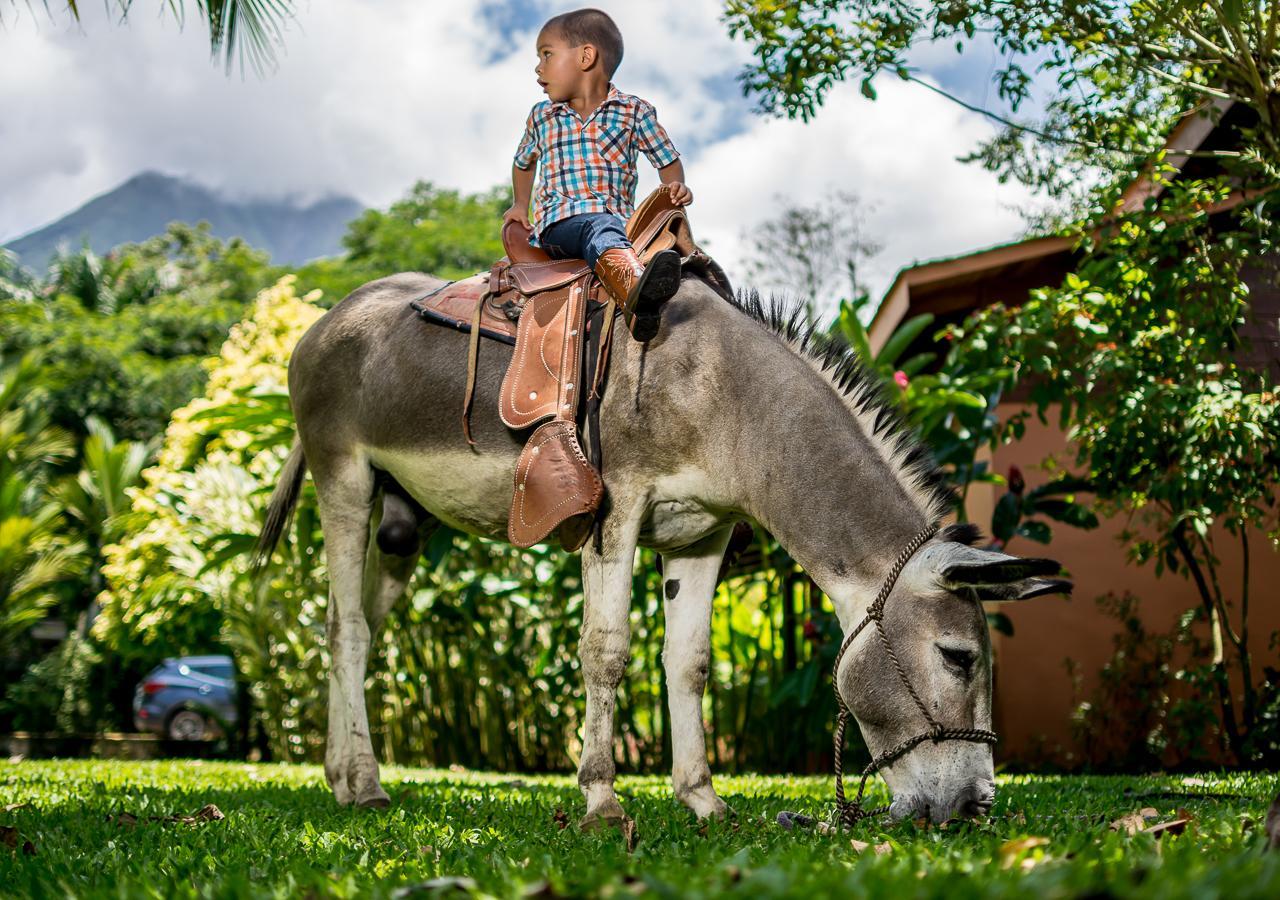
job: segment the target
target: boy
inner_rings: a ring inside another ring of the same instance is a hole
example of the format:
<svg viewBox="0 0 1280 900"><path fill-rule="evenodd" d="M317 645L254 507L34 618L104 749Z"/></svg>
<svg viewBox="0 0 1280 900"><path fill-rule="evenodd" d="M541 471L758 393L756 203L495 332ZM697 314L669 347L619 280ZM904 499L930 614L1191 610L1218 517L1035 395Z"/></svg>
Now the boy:
<svg viewBox="0 0 1280 900"><path fill-rule="evenodd" d="M536 225L529 242L544 249L552 258L584 258L618 305L633 336L646 341L656 333L660 305L678 289L680 277L680 255L668 249L655 255L647 267L641 264L625 234L626 221L634 210L637 152L643 152L657 170L674 203L683 207L692 201L679 156L648 102L619 91L610 81L622 58L624 42L614 22L602 10L584 9L555 16L544 25L537 39L537 79L549 98L533 106L513 162L512 174L515 202L503 217L529 228L528 214L536 160L541 171L536 202Z"/></svg>

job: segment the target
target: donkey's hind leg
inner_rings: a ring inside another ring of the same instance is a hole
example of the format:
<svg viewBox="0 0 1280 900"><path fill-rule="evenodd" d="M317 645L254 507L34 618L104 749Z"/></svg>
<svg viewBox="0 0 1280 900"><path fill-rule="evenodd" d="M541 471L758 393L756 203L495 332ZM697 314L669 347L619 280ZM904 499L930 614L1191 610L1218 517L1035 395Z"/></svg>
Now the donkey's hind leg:
<svg viewBox="0 0 1280 900"><path fill-rule="evenodd" d="M709 668L711 611L718 573L731 528L714 533L678 555L663 555L663 583L665 611L664 669L668 687L673 759L672 779L676 796L700 818L723 815L729 810L713 789L705 745L702 703Z"/></svg>
<svg viewBox="0 0 1280 900"><path fill-rule="evenodd" d="M377 643L387 615L394 604L402 597L418 563L425 542L441 523L404 493L394 481L386 485L380 496L376 541L370 542L365 568L364 601L366 617L370 628L371 642Z"/></svg>
<svg viewBox="0 0 1280 900"><path fill-rule="evenodd" d="M374 472L364 460L348 457L314 470L330 585L326 628L331 661L328 734L324 773L340 805L387 806L390 800L380 785L377 762L371 744L364 693L370 631L364 608L363 585L374 497Z"/></svg>

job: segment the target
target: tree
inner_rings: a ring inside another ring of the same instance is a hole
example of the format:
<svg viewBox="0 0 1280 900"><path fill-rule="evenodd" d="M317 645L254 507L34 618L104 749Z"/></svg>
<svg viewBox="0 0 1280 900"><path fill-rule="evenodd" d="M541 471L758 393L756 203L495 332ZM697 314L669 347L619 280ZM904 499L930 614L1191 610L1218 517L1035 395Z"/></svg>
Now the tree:
<svg viewBox="0 0 1280 900"><path fill-rule="evenodd" d="M1012 177L1073 200L1072 210L1089 199L1099 178L1127 181L1159 152L1171 121L1180 113L1225 99L1252 109L1257 122L1244 137L1254 150L1216 152L1221 158L1253 165L1263 177L1275 182L1280 149L1280 11L1273 2L1162 0L1011 0L1007 3L964 0L919 4L882 0L801 0L783 5L765 0L729 0L724 17L731 33L747 40L757 58L741 75L744 88L757 96L764 111L809 119L838 81L858 80L865 96L875 99L874 78L883 71L939 91L907 63L911 49L927 42L954 42L957 53L988 39L1006 63L992 77L1013 114L1029 98L1035 71L1044 71L1057 85L1040 122L1015 122L1005 116L980 110L1007 125L1004 131L970 156L1005 178Z"/></svg>
<svg viewBox="0 0 1280 900"><path fill-rule="evenodd" d="M779 214L745 232L743 236L754 255L747 267L751 276L763 285L797 293L805 299L809 317L815 318L818 305L845 295L860 309L868 300L867 291L859 275L859 265L880 251L882 246L866 236L866 215L858 195L845 191L836 191L829 198L811 205L788 204L781 196L777 198L781 206Z"/></svg>
<svg viewBox="0 0 1280 900"><path fill-rule="evenodd" d="M485 193L467 194L437 187L429 182L418 181L405 197L395 202L385 212L370 208L350 224L342 242L348 251L347 262L355 269L369 272L372 278L407 270L421 271L447 278L462 277L486 269L504 253L500 237L503 211L510 205L510 187L497 187Z"/></svg>
<svg viewBox="0 0 1280 900"><path fill-rule="evenodd" d="M215 59L222 54L228 71L238 59L242 70L246 56L254 69L260 72L274 62L274 48L282 44L281 28L293 13L291 0L196 0L195 7L209 31L211 54ZM108 9L114 8L122 23L132 11L134 0L106 0ZM185 23L185 4L180 0L166 0L158 4L162 12L166 8L175 15L180 23ZM63 0L65 13L76 22L80 21L80 0ZM17 6L20 0L10 0L11 6ZM49 10L49 0L44 0L45 9Z"/></svg>
<svg viewBox="0 0 1280 900"><path fill-rule="evenodd" d="M86 434L85 422L93 415L112 423L114 430L127 439L150 439L162 431L172 410L186 402L205 382L204 359L216 350L272 271L264 254L235 239L225 243L211 236L207 226L171 225L163 235L98 256L87 248L60 254L51 267L49 280L8 294L0 283L0 354L17 355L38 350L42 356L48 413L53 423L75 434Z"/></svg>

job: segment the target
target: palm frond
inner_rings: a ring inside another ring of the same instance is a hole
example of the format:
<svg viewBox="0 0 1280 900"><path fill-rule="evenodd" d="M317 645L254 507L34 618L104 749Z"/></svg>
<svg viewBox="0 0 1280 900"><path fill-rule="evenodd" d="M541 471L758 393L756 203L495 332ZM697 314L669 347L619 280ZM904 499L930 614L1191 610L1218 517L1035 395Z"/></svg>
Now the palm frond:
<svg viewBox="0 0 1280 900"><path fill-rule="evenodd" d="M197 4L208 24L212 54L223 53L228 73L238 57L242 71L246 57L256 72L261 73L275 64L275 48L282 43L282 25L293 13L292 2L288 0L197 0Z"/></svg>

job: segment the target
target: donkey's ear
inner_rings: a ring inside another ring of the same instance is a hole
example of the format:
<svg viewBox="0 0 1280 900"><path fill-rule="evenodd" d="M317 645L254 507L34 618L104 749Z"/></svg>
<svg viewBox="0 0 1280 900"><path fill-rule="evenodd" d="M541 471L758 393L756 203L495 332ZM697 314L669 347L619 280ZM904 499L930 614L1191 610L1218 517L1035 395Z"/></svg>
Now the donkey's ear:
<svg viewBox="0 0 1280 900"><path fill-rule="evenodd" d="M1007 584L978 586L975 590L980 601L1018 601L1051 594L1071 595L1073 584L1070 580L1056 578L1029 578Z"/></svg>
<svg viewBox="0 0 1280 900"><path fill-rule="evenodd" d="M965 548L966 552L953 554L942 567L940 574L943 583L952 587L973 587L997 585L1008 585L1039 576L1057 575L1061 569L1060 564L1052 560L1040 558L1020 558L994 552Z"/></svg>

